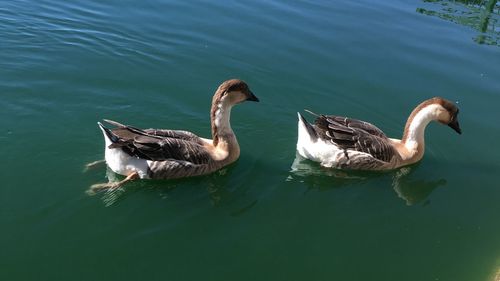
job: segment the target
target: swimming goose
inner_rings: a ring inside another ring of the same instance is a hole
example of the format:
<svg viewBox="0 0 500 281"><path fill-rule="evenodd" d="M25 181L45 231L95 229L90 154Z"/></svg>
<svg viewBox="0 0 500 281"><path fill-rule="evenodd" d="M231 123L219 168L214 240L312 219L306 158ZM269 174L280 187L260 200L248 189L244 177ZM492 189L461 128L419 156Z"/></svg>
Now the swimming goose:
<svg viewBox="0 0 500 281"><path fill-rule="evenodd" d="M111 129L107 128L98 121L98 124L103 133L105 141L105 160L110 169L118 174L126 176L123 181L92 185L91 190L114 189L131 180L140 178L165 179L181 178L208 174L232 163L237 160L240 154L240 149L235 135L230 125L230 114L233 106L244 101L259 101L257 97L251 92L247 84L243 80L234 79L223 82L218 88L213 97L211 111L211 123L212 139L202 138L189 131L157 129L140 129L109 120L103 120L117 128Z"/></svg>
<svg viewBox="0 0 500 281"><path fill-rule="evenodd" d="M403 135L402 140L389 138L378 128L370 123L350 118L331 115L317 115L314 125L308 123L302 115L298 112L298 132L297 151L303 157L318 162L323 166L341 169L358 170L389 170L415 163L422 159L425 149L424 136L426 127L430 121L437 121L450 127L461 135L461 131L457 117L459 110L455 104L443 98L435 97L423 102L414 109L407 120Z"/></svg>

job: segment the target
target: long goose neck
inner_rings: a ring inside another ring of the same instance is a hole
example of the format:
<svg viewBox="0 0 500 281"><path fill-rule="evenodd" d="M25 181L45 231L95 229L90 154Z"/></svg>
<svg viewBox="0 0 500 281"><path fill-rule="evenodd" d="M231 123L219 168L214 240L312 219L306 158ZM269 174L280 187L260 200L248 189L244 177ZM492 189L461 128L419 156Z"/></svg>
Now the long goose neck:
<svg viewBox="0 0 500 281"><path fill-rule="evenodd" d="M440 106L436 104L427 104L423 103L413 110L409 117L405 126L402 142L410 154L409 157L415 157L419 158L422 156L425 149L425 142L424 140L426 127L429 123L437 118L437 108Z"/></svg>
<svg viewBox="0 0 500 281"><path fill-rule="evenodd" d="M230 124L230 117L232 106L226 102L225 102L223 98L218 98L215 96L212 106L211 113L211 125L213 144L216 147L220 145L227 145L231 146L238 145L233 131Z"/></svg>

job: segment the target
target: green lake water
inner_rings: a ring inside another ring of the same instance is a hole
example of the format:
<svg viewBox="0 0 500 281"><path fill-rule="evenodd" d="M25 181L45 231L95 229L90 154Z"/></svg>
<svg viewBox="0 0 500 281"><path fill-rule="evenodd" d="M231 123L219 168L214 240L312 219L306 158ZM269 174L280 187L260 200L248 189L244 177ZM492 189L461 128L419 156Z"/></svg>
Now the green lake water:
<svg viewBox="0 0 500 281"><path fill-rule="evenodd" d="M181 1L13 0L0 3L0 280L411 280L494 281L500 269L500 4L495 1L274 1ZM212 94L222 81L237 77L245 80L262 102L241 104L233 110L231 122L242 149L238 162L212 175L182 180L133 182L116 191L87 196L88 186L115 177L102 166L83 172L84 164L103 158L104 140L95 123L104 117L139 127L188 129L202 136L210 137L209 110ZM458 102L462 135L434 122L426 130L426 154L419 164L392 172L349 174L325 169L307 161L296 161L297 112L306 108L316 112L349 116L373 122L390 136L399 138L408 115L419 102L436 95Z"/></svg>

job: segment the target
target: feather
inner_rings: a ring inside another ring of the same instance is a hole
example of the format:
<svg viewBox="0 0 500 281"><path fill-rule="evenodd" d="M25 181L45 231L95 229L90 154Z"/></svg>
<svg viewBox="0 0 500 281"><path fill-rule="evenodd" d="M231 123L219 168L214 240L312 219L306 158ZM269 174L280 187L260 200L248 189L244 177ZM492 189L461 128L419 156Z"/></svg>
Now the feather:
<svg viewBox="0 0 500 281"><path fill-rule="evenodd" d="M202 141L195 135L185 131L163 130L157 130L151 129L147 130L143 130L130 126L121 124L115 121L107 120L105 121L118 127L112 130L107 129L99 123L110 136L113 143L109 148L119 148L131 156L154 161L176 160L190 162L197 164L208 164L211 160L209 152L201 145ZM160 134L152 134L148 132L154 132Z"/></svg>
<svg viewBox="0 0 500 281"><path fill-rule="evenodd" d="M385 162L390 162L392 158L396 153L390 141L380 129L369 123L344 117L329 115L331 116L321 115L315 121L316 127L323 139L328 141L336 145L343 150L346 155L346 151L349 150L366 153L379 160Z"/></svg>

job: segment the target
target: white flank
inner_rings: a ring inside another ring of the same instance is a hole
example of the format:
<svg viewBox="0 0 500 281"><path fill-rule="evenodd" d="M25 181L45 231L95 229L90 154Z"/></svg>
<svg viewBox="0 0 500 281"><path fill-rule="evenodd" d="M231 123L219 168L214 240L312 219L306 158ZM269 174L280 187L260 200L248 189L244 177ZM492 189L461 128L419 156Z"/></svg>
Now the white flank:
<svg viewBox="0 0 500 281"><path fill-rule="evenodd" d="M320 162L322 166L330 167L335 166L339 154L344 152L336 146L330 143L326 143L326 142L318 138L314 141L309 134L305 124L302 121L299 114L298 129L297 151L302 157L316 162Z"/></svg>
<svg viewBox="0 0 500 281"><path fill-rule="evenodd" d="M105 159L108 166L112 171L118 174L126 176L134 172L137 172L141 178L149 178L148 173L148 160L132 157L118 148L108 148L112 143L110 139L107 136L104 130L101 128L104 136L105 142Z"/></svg>

